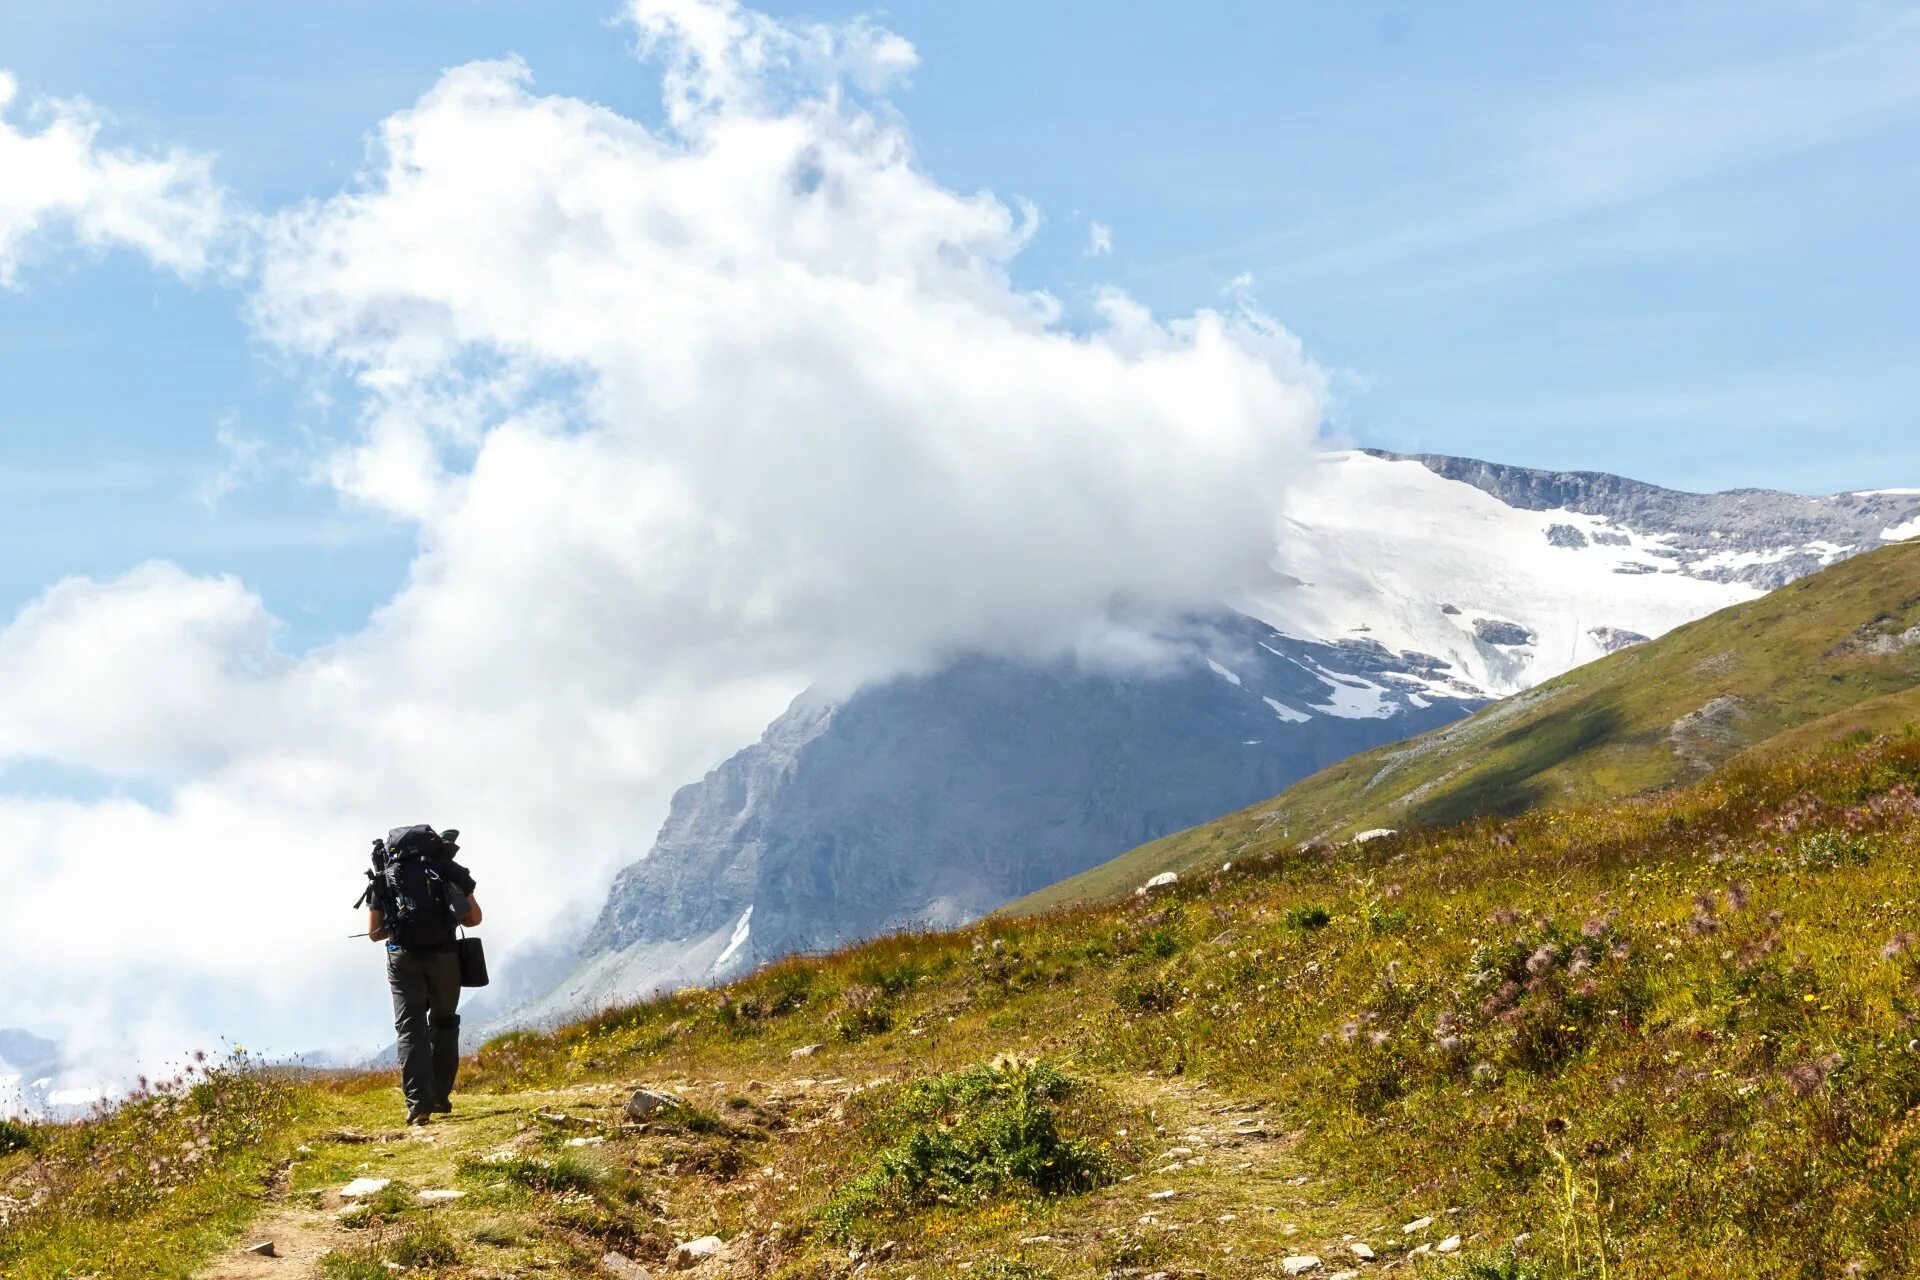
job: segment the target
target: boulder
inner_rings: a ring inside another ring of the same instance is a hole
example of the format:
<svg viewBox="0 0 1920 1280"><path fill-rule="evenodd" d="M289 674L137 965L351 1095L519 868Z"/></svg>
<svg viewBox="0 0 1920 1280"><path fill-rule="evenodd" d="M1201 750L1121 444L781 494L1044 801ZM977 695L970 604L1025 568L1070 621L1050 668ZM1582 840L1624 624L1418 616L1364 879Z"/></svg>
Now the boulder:
<svg viewBox="0 0 1920 1280"><path fill-rule="evenodd" d="M1363 1261L1373 1261L1377 1255L1366 1242L1355 1241L1348 1246L1348 1250L1354 1258Z"/></svg>
<svg viewBox="0 0 1920 1280"><path fill-rule="evenodd" d="M351 1200L374 1194L390 1185L392 1179L384 1178L361 1177L353 1180L341 1189L340 1194L343 1199Z"/></svg>
<svg viewBox="0 0 1920 1280"><path fill-rule="evenodd" d="M670 1258L670 1266L675 1270L686 1270L697 1266L720 1253L724 1244L718 1236L709 1235L677 1244Z"/></svg>
<svg viewBox="0 0 1920 1280"><path fill-rule="evenodd" d="M1320 1269L1323 1261L1316 1255L1306 1254L1285 1257L1281 1262L1282 1272L1289 1277L1305 1274Z"/></svg>
<svg viewBox="0 0 1920 1280"><path fill-rule="evenodd" d="M672 1094L656 1090L642 1088L635 1091L625 1105L625 1113L631 1121L645 1121L662 1112L681 1108L684 1104L680 1098Z"/></svg>
<svg viewBox="0 0 1920 1280"><path fill-rule="evenodd" d="M794 1049L789 1055L791 1059L802 1059L811 1057L818 1053L824 1046L819 1043L813 1043Z"/></svg>
<svg viewBox="0 0 1920 1280"><path fill-rule="evenodd" d="M1457 1235L1450 1235L1441 1241L1436 1247L1436 1252L1445 1254L1457 1251L1462 1246L1462 1238Z"/></svg>
<svg viewBox="0 0 1920 1280"><path fill-rule="evenodd" d="M1430 1217L1420 1217L1403 1225L1403 1234L1410 1235L1429 1229L1433 1224L1434 1219Z"/></svg>
<svg viewBox="0 0 1920 1280"><path fill-rule="evenodd" d="M1135 893L1139 895L1146 895L1160 889L1170 887L1177 883L1178 877L1175 872L1164 872L1149 878Z"/></svg>

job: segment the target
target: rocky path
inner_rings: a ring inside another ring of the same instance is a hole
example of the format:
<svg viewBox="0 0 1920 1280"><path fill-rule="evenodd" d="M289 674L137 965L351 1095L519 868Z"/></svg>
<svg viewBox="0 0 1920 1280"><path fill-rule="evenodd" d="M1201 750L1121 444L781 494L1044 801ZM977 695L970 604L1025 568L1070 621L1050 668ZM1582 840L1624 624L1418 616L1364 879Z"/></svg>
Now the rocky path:
<svg viewBox="0 0 1920 1280"><path fill-rule="evenodd" d="M1354 1210L1261 1105L1182 1080L1146 1078L1107 1082L1154 1124L1146 1166L1117 1185L1022 1213L991 1248L1059 1275L1196 1276L1219 1280L1294 1274L1345 1280L1407 1267L1425 1255L1458 1248L1457 1221L1443 1205L1421 1211L1416 1229ZM340 1113L319 1123L240 1244L199 1273L198 1280L318 1280L323 1256L363 1248L375 1233L348 1225L363 1197L405 1195L411 1222L432 1215L463 1240L515 1213L465 1205L460 1160L554 1149L556 1141L591 1149L630 1116L623 1108L633 1086L603 1084L547 1093L462 1096L457 1116L422 1130L383 1130L376 1122L390 1109L385 1098L342 1099ZM754 1235L784 1207L770 1200L735 1218L730 1240L713 1240L710 1252L644 1267L611 1250L597 1264L602 1276L659 1276L680 1266L698 1280L759 1275L768 1244ZM697 1188L701 1174L654 1167L654 1176L668 1183L652 1225L685 1244L699 1242L712 1224L715 1199L757 1195L756 1176ZM796 1122L777 1137L790 1141L837 1121L838 1103L863 1086L838 1079L752 1082L753 1091ZM594 1266L577 1253L568 1261L542 1259L536 1249L492 1259L510 1270L457 1271L463 1275L581 1275ZM912 1246L895 1257L870 1257L860 1273L870 1276L962 1274L958 1256L939 1263ZM670 1087L697 1106L716 1105L743 1085L675 1078ZM530 1202L519 1210L525 1235L539 1237L543 1209ZM776 1148L761 1149L769 1168L782 1162ZM270 1241L271 1255L244 1252Z"/></svg>

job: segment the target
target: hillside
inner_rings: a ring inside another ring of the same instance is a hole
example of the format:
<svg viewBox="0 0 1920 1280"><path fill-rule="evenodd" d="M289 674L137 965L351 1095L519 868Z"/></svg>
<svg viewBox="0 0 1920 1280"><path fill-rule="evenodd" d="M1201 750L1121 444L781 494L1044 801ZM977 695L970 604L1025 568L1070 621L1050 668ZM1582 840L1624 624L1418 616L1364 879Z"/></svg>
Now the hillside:
<svg viewBox="0 0 1920 1280"><path fill-rule="evenodd" d="M1128 892L1156 873L1186 871L1285 843L1342 838L1366 830L1436 826L1474 817L1597 802L1685 782L1747 751L1805 746L1861 727L1875 729L1906 723L1920 706L1920 541L1870 552L1573 671L1418 738L1359 754L1239 813L1161 839L1021 900L1007 910L1028 911Z"/></svg>
<svg viewBox="0 0 1920 1280"><path fill-rule="evenodd" d="M619 872L570 973L495 1006L499 1026L544 1025L683 985L722 982L787 953L813 951L906 927L955 926L1159 838L1265 799L1342 758L1456 720L1461 713L1886 542L1920 518L1920 492L1847 493L1818 497L1752 490L1693 495L1606 473L1543 471L1464 458L1337 451L1316 456L1287 495L1271 558L1216 610L1124 620L1135 637L1102 643L1160 655L1146 664L1071 657L960 657L944 668L837 691L807 690L760 738L678 792L651 848ZM505 975L527 967L506 956Z"/></svg>
<svg viewBox="0 0 1920 1280"><path fill-rule="evenodd" d="M10 1280L614 1276L722 1277L1069 1280L1160 1275L1223 1279L1381 1274L1488 1279L1900 1276L1919 1268L1920 1086L1913 993L1920 980L1920 736L1911 731L1806 757L1745 759L1688 788L1650 798L1265 856L1122 903L876 941L825 958L789 960L720 990L690 990L544 1034L522 1033L488 1044L470 1061L452 1119L404 1132L391 1074L308 1079L218 1065L79 1127L0 1126L0 1273ZM266 1238L281 1258L238 1252Z"/></svg>

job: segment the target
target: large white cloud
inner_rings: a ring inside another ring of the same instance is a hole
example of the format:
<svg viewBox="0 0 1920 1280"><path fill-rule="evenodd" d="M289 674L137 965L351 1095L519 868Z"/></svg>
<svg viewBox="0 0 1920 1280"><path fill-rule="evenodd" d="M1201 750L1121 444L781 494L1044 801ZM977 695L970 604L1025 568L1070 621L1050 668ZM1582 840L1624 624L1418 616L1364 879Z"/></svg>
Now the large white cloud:
<svg viewBox="0 0 1920 1280"><path fill-rule="evenodd" d="M0 801L0 873L29 890L0 899L0 968L22 978L0 1001L0 1020L49 1023L80 990L139 992L192 1011L196 1027L280 1042L377 1036L383 999L368 960L341 940L363 840L386 824L426 819L467 829L499 942L529 940L649 843L672 790L744 742L809 680L846 685L967 651L1114 650L1115 615L1231 596L1269 555L1276 503L1317 430L1319 380L1288 333L1243 303L1165 323L1120 294L1101 298L1094 332L1068 329L1053 298L1013 286L1008 271L1037 222L990 195L951 192L918 167L904 123L876 97L915 64L912 47L874 25L788 27L723 0L635 0L629 14L641 48L664 67L665 132L584 102L536 94L529 69L513 60L462 66L380 127L371 169L340 195L264 219L250 311L262 336L357 385L364 416L329 473L347 500L373 503L417 522L419 549L407 586L353 639L291 661L270 653L271 622L240 586L151 566L118 583L62 583L0 634L2 754L47 759L164 785L166 802ZM99 883L102 870L139 883L77 959L45 909Z"/></svg>
<svg viewBox="0 0 1920 1280"><path fill-rule="evenodd" d="M100 115L85 101L45 101L20 111L18 86L12 75L0 70L0 286L11 285L35 237L59 229L91 248L126 247L139 251L160 266L191 276L205 269L228 220L227 199L212 178L209 157L179 149L149 156L99 144ZM6 118L23 114L29 118L25 127Z"/></svg>

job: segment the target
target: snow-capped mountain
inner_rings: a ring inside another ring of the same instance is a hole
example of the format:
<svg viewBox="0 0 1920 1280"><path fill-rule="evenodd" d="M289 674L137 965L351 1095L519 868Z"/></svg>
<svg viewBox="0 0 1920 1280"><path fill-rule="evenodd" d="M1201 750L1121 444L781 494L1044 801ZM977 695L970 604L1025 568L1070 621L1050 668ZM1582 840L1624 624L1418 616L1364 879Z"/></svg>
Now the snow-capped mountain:
<svg viewBox="0 0 1920 1280"><path fill-rule="evenodd" d="M1354 451L1323 456L1313 477L1293 495L1279 531L1271 581L1253 586L1237 607L1290 634L1315 637L1368 636L1388 647L1432 654L1487 694L1514 693L1625 645L1746 599L1845 557L1920 533L1920 490L1891 490L1813 498L1754 489L1699 496L1594 472L1554 473L1455 458Z"/></svg>
<svg viewBox="0 0 1920 1280"><path fill-rule="evenodd" d="M0 1117L28 1117L42 1119L66 1119L85 1113L106 1095L101 1085L76 1082L60 1044L22 1029L0 1028Z"/></svg>
<svg viewBox="0 0 1920 1280"><path fill-rule="evenodd" d="M1855 553L1920 533L1920 489L1807 497L1760 491L1695 496L1600 473L1550 473L1462 459L1351 451L1326 455L1289 500L1269 572L1214 616L1166 621L1177 656L1155 668L1115 672L1063 660L1042 666L979 658L931 675L887 681L838 700L805 694L761 738L678 794L652 852L619 875L575 969L550 995L520 1010L512 1021L547 1021L679 985L722 980L789 951L823 948L904 926L957 924L1156 837L1262 799L1352 752L1410 735Z"/></svg>

